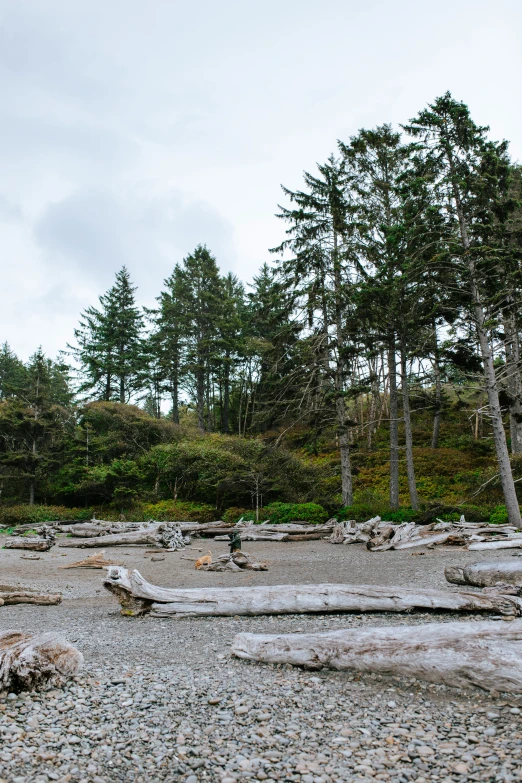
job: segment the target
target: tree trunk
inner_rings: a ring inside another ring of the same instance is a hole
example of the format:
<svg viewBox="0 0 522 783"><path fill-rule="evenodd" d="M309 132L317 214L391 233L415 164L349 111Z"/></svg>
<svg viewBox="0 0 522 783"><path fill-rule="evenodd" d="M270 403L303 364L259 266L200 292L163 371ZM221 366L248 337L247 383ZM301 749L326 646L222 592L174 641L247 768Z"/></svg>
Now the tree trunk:
<svg viewBox="0 0 522 783"><path fill-rule="evenodd" d="M393 332L389 337L388 360L389 396L390 419L390 506L393 510L399 507L399 455L398 432L398 405L397 382L396 353L395 336Z"/></svg>
<svg viewBox="0 0 522 783"><path fill-rule="evenodd" d="M179 424L179 383L177 369L172 376L171 387L172 413L172 419L175 424Z"/></svg>
<svg viewBox="0 0 522 783"><path fill-rule="evenodd" d="M339 584L254 586L256 587L182 589L158 587L148 583L137 570L130 572L122 567L109 567L104 585L110 591L117 595L123 607L123 613L142 614L151 611L157 616L181 616L189 614L203 616L285 614L336 612L371 612L375 611L408 612L415 608L424 609L444 609L450 611L485 611L517 616L522 611L522 599L512 596L458 591L416 590L399 587L358 585L354 586Z"/></svg>
<svg viewBox="0 0 522 783"><path fill-rule="evenodd" d="M505 337L506 383L510 399L509 409L511 452L517 454L522 453L522 385L520 371L520 351L519 338L514 310L513 296L509 300L509 309L504 309L503 318Z"/></svg>
<svg viewBox="0 0 522 783"><path fill-rule="evenodd" d="M83 655L59 634L53 633L30 634L20 631L0 631L0 691L19 692L23 690L41 689L50 685L60 687L69 679L77 675L83 665Z"/></svg>
<svg viewBox="0 0 522 783"><path fill-rule="evenodd" d="M18 549L36 551L47 551L51 549L55 542L54 540L46 538L32 537L10 537L5 541L4 546L5 549Z"/></svg>
<svg viewBox="0 0 522 783"><path fill-rule="evenodd" d="M404 425L405 429L405 446L407 473L411 509L419 510L419 502L416 484L413 454L413 444L410 409L407 364L406 349L402 341L401 348L401 377Z"/></svg>
<svg viewBox="0 0 522 783"><path fill-rule="evenodd" d="M57 605L61 603L62 597L60 594L40 593L36 590L17 587L11 587L0 585L0 599L3 605L25 604L42 605Z"/></svg>
<svg viewBox="0 0 522 783"><path fill-rule="evenodd" d="M485 690L520 693L522 689L522 620L509 623L501 623L488 621L472 622L431 623L416 627L413 633L411 626L390 626L353 629L312 634L266 635L241 633L234 638L232 653L239 657L269 663L285 663L312 668L330 667L334 669L397 675L409 678L416 677L426 681L459 687L475 686Z"/></svg>
<svg viewBox="0 0 522 783"><path fill-rule="evenodd" d="M230 399L230 352L227 348L225 359L223 383L223 396L222 419L222 431L225 435L229 433L229 421Z"/></svg>
<svg viewBox="0 0 522 783"><path fill-rule="evenodd" d="M435 380L435 407L433 423L433 428L431 444L431 448L434 449L438 448L439 444L439 438L441 418L442 392L441 382L440 361L438 344L437 327L434 322L434 342L435 340L433 367Z"/></svg>
<svg viewBox="0 0 522 783"><path fill-rule="evenodd" d="M196 395L197 417L198 427L201 432L205 432L205 419L204 415L205 401L205 371L203 361L200 357L198 360L198 365L196 369Z"/></svg>
<svg viewBox="0 0 522 783"><path fill-rule="evenodd" d="M462 244L467 257L471 298L475 323L484 369L485 382L489 406L489 415L491 420L499 471L509 522L517 527L522 526L522 521L511 468L499 397L493 354L486 327L486 316L477 282L477 275L475 261L470 251L471 244L469 238L468 229L454 172L454 167L451 153L447 153L451 169L454 176L453 190Z"/></svg>

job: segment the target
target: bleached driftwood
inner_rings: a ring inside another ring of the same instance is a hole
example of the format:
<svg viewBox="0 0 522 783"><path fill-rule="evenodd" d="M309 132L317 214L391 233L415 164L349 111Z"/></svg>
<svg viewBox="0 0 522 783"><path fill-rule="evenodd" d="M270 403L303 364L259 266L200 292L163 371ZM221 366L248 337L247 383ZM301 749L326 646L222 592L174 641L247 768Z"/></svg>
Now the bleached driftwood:
<svg viewBox="0 0 522 783"><path fill-rule="evenodd" d="M184 547L186 542L179 527L173 523L162 523L135 531L122 533L110 534L100 537L72 539L68 538L60 541L59 546L64 547L89 548L116 546L143 545L162 546L167 549L174 550Z"/></svg>
<svg viewBox="0 0 522 783"><path fill-rule="evenodd" d="M288 540L290 534L286 533L267 530L263 530L260 526L251 527L245 528L239 533L241 541L283 541ZM220 535L215 537L215 540L229 540L229 535Z"/></svg>
<svg viewBox="0 0 522 783"><path fill-rule="evenodd" d="M18 549L44 552L50 550L54 544L54 540L48 538L34 537L10 537L5 541L4 546L5 549Z"/></svg>
<svg viewBox="0 0 522 783"><path fill-rule="evenodd" d="M493 541L476 541L469 544L468 549L472 551L485 550L515 549L522 548L522 537L511 537Z"/></svg>
<svg viewBox="0 0 522 783"><path fill-rule="evenodd" d="M60 569L83 568L89 568L100 569L108 566L121 565L121 563L116 563L115 561L105 558L105 551L100 552L92 555L80 561L60 566Z"/></svg>
<svg viewBox="0 0 522 783"><path fill-rule="evenodd" d="M447 581L455 584L470 585L478 587L492 587L507 584L522 587L522 562L517 562L517 560L506 561L480 562L461 567L447 566L445 569L445 574Z"/></svg>
<svg viewBox="0 0 522 783"><path fill-rule="evenodd" d="M267 614L388 611L403 612L415 609L432 609L454 611L478 612L485 611L513 616L522 613L522 599L514 596L492 595L462 591L416 590L392 586L347 585L339 584L299 585L284 585L226 588L216 587L189 589L163 588L148 583L138 571L117 567L109 567L103 585L117 596L123 608L122 613L131 615L151 612L157 616L202 615L260 615Z"/></svg>
<svg viewBox="0 0 522 783"><path fill-rule="evenodd" d="M461 687L472 685L486 690L522 692L522 619L510 623L501 623L488 621L463 623L459 622L428 624L420 626L393 626L361 628L312 634L266 635L242 633L235 637L231 651L238 657L269 663L287 663L314 669L325 666L337 669L415 677L426 681Z"/></svg>
<svg viewBox="0 0 522 783"><path fill-rule="evenodd" d="M263 562L258 562L252 561L249 555L245 551L238 550L229 554L225 554L218 557L217 560L201 566L199 570L212 571L234 571L247 570L264 571L268 570L268 565Z"/></svg>
<svg viewBox="0 0 522 783"><path fill-rule="evenodd" d="M16 586L0 585L0 598L5 605L21 604L48 605L58 605L61 601L63 597L59 594L42 593L32 588L23 588Z"/></svg>
<svg viewBox="0 0 522 783"><path fill-rule="evenodd" d="M41 688L50 684L59 686L78 673L83 664L83 655L59 634L55 633L30 634L16 630L0 632L0 691L5 690L16 692Z"/></svg>

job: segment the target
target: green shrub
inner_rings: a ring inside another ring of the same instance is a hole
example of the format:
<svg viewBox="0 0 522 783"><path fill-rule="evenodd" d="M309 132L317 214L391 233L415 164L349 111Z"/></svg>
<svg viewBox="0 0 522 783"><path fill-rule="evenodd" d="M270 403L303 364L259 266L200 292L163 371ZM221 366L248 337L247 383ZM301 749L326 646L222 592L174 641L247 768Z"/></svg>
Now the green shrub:
<svg viewBox="0 0 522 783"><path fill-rule="evenodd" d="M229 523L234 523L242 518L244 519L249 518L252 513L250 509L243 508L239 507L231 507L226 510L222 516L223 521Z"/></svg>
<svg viewBox="0 0 522 783"><path fill-rule="evenodd" d="M13 527L22 524L26 524L33 523L37 524L52 521L65 521L69 520L73 521L91 519L93 511L92 508L69 508L62 506L54 506L21 504L10 506L0 507L0 525Z"/></svg>
<svg viewBox="0 0 522 783"><path fill-rule="evenodd" d="M142 519L154 519L158 521L188 521L209 522L217 520L215 508L209 504L170 500L154 503L142 504L139 510ZM136 507L133 512L134 517L138 511Z"/></svg>
<svg viewBox="0 0 522 783"><path fill-rule="evenodd" d="M508 515L507 510L505 505L498 505L492 512L489 518L489 522L492 524L504 524L508 522Z"/></svg>
<svg viewBox="0 0 522 783"><path fill-rule="evenodd" d="M268 517L272 523L279 524L300 521L316 524L322 524L326 522L329 516L327 511L320 505L315 503L305 503L299 504L274 502L263 508L263 511Z"/></svg>
<svg viewBox="0 0 522 783"><path fill-rule="evenodd" d="M419 512L414 510L410 508L400 508L392 511L386 512L383 517L386 521L390 521L398 524L406 522L411 522L419 518Z"/></svg>

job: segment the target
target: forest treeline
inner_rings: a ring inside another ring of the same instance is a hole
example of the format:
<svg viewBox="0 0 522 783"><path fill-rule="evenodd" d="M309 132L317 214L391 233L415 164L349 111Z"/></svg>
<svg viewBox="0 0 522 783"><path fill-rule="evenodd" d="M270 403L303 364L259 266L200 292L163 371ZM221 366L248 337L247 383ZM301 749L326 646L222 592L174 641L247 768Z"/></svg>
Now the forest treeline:
<svg viewBox="0 0 522 783"><path fill-rule="evenodd" d="M277 215L286 224L286 238L247 287L232 274L223 275L210 249L201 245L174 267L151 310L140 307L127 269L120 270L112 287L81 314L74 341L55 363L38 351L24 364L4 345L0 358L0 465L3 502L130 505L140 500L205 502L221 511L230 506L248 507L266 502L319 502L331 511L358 503L357 488L373 489L361 478L369 464L379 465L379 497L383 497L382 468L386 473L386 505L392 511L405 504L415 512L438 496L426 487L427 449L434 456L448 445L449 427L474 454L491 458L476 466L469 496L479 495L482 482L497 500L502 496L510 522L521 524L514 469L522 449L522 386L520 360L520 308L522 232L521 171L508 155L508 143L491 141L487 128L475 125L466 106L447 93L398 130L386 124L339 142L336 151L313 173L305 173L301 189L283 188L285 200ZM429 469L438 473L435 456Z"/></svg>

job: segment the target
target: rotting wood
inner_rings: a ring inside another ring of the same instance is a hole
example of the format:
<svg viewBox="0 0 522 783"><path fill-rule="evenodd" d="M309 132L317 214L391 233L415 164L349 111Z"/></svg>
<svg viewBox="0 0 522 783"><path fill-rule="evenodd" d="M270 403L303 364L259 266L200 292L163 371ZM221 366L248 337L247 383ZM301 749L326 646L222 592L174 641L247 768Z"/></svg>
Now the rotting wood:
<svg viewBox="0 0 522 783"><path fill-rule="evenodd" d="M327 584L311 585L285 585L223 588L217 587L182 589L158 587L147 582L138 571L117 567L109 567L103 585L117 596L122 606L122 613L131 615L152 612L155 616L212 615L245 615L388 611L407 612L415 609L475 612L488 612L505 615L518 615L522 613L522 599L515 596L493 595L469 591L416 590L393 586Z"/></svg>
<svg viewBox="0 0 522 783"><path fill-rule="evenodd" d="M68 564L63 565L59 567L60 569L83 568L89 568L100 569L108 566L123 565L120 563L116 563L115 561L105 558L105 551L100 552L89 556L83 560Z"/></svg>
<svg viewBox="0 0 522 783"><path fill-rule="evenodd" d="M61 686L69 679L77 675L83 664L83 655L64 638L60 634L52 632L37 634L31 634L16 630L0 632L0 691L18 692L25 690L40 689L48 685Z"/></svg>
<svg viewBox="0 0 522 783"><path fill-rule="evenodd" d="M414 677L431 682L460 687L475 686L488 691L505 691L518 693L522 692L522 619L508 623L498 623L493 621L437 623L420 626L390 626L353 629L312 634L266 635L246 633L237 634L231 649L237 657L269 663L286 663L313 669L328 667L336 669Z"/></svg>
<svg viewBox="0 0 522 783"><path fill-rule="evenodd" d="M493 587L506 584L522 587L522 562L515 560L509 561L500 561L480 562L461 567L449 566L445 568L445 576L448 582L456 584L465 584L480 587Z"/></svg>

